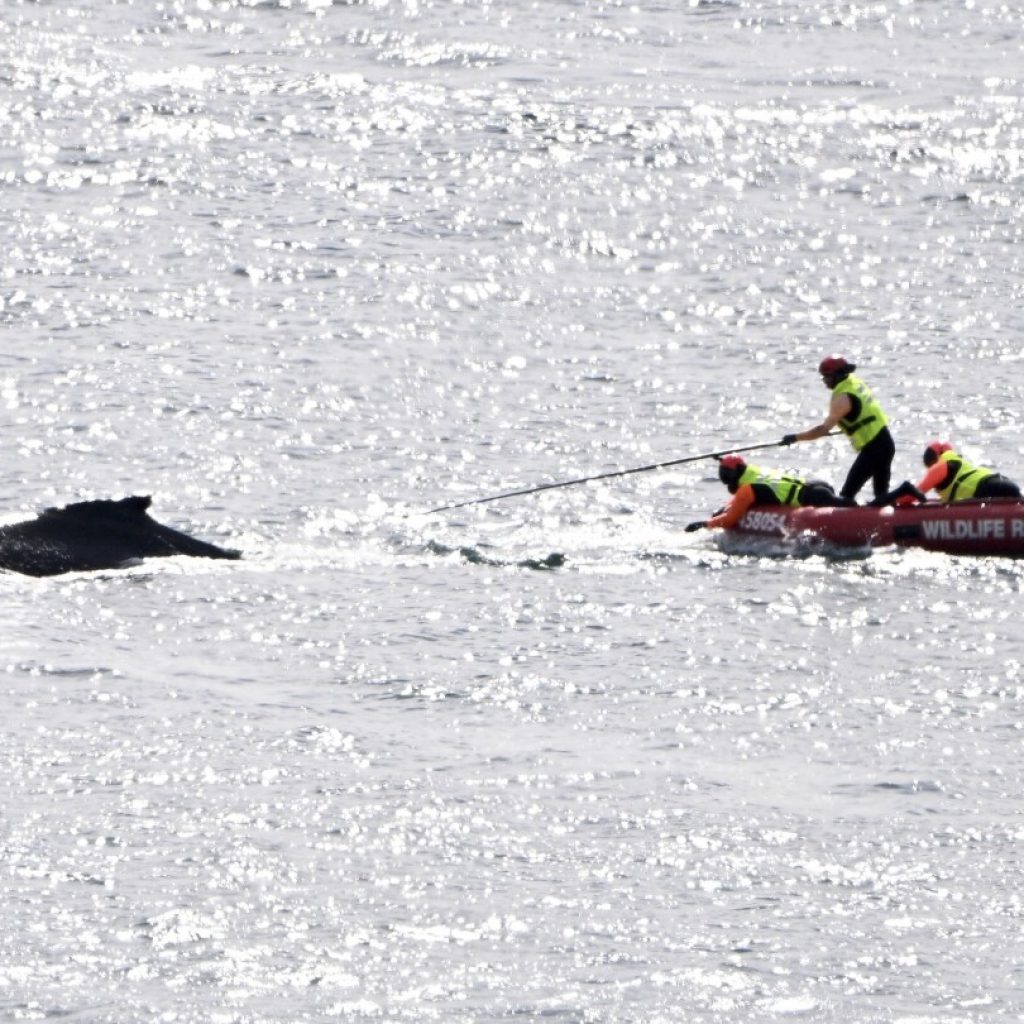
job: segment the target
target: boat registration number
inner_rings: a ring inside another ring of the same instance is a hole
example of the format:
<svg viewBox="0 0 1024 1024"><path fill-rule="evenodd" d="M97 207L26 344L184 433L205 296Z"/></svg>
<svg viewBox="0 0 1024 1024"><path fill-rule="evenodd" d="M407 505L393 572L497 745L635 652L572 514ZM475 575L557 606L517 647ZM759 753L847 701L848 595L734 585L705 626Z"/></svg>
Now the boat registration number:
<svg viewBox="0 0 1024 1024"><path fill-rule="evenodd" d="M746 514L741 522L742 527L753 532L769 533L781 535L785 533L786 516L782 513L754 510Z"/></svg>

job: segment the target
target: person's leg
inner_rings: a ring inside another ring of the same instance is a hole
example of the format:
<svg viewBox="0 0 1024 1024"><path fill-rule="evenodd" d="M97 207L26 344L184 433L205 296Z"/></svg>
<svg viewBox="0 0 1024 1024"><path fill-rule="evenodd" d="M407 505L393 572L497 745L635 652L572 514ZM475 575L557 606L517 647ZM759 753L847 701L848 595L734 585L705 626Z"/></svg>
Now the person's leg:
<svg viewBox="0 0 1024 1024"><path fill-rule="evenodd" d="M891 434L886 427L866 448L871 449L872 473L874 496L876 500L886 495L890 489L891 468L895 453L895 445Z"/></svg>
<svg viewBox="0 0 1024 1024"><path fill-rule="evenodd" d="M881 497L877 497L868 503L869 507L883 507L895 504L904 498L912 498L919 502L927 501L927 497L911 481L903 481L899 486Z"/></svg>
<svg viewBox="0 0 1024 1024"><path fill-rule="evenodd" d="M827 482L819 480L810 480L805 483L800 495L800 505L816 507L844 507L856 504L852 500L838 495Z"/></svg>
<svg viewBox="0 0 1024 1024"><path fill-rule="evenodd" d="M855 502L855 497L867 481L873 475L874 467L871 459L870 446L859 453L848 473L839 495L853 505Z"/></svg>
<svg viewBox="0 0 1024 1024"><path fill-rule="evenodd" d="M886 426L874 439L859 452L840 492L842 496L853 500L869 478L872 479L875 501L882 500L889 492L892 462L895 454L895 446L892 436Z"/></svg>
<svg viewBox="0 0 1024 1024"><path fill-rule="evenodd" d="M1022 494L1018 485L1000 474L996 473L981 481L975 492L975 498L1021 498Z"/></svg>

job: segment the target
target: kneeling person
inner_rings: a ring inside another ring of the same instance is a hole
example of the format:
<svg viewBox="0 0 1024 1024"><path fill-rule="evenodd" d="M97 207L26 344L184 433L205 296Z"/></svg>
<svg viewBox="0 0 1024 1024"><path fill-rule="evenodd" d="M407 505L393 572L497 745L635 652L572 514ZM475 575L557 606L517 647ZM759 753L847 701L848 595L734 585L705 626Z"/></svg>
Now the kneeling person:
<svg viewBox="0 0 1024 1024"><path fill-rule="evenodd" d="M749 509L755 505L837 507L854 505L854 500L837 495L830 485L820 480L804 481L794 477L770 473L748 464L740 456L726 455L719 460L718 477L727 487L733 497L726 509L709 519L690 523L685 529L688 533L704 528L728 528L737 525Z"/></svg>

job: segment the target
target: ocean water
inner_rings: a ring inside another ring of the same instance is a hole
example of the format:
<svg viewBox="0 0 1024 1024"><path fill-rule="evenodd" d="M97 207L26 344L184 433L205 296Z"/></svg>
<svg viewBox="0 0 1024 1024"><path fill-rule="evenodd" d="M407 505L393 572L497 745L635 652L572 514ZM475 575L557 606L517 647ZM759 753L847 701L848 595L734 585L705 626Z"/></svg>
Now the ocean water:
<svg viewBox="0 0 1024 1024"><path fill-rule="evenodd" d="M724 503L711 461L432 514L426 510L512 490L772 440L820 421L828 400L814 369L833 350L853 358L892 416L898 480L919 475L921 449L936 436L1023 480L1024 25L1017 5L975 0L843 2L764 0L161 0L6 1L0 8L0 481L5 522L78 499L151 493L157 519L244 552L237 564L180 559L46 579L1 575L0 1019L235 1024L350 1022L776 1022L959 1024L1024 1019L1024 650L1019 563L902 551L789 557L734 554L682 527ZM841 482L852 455L843 440L759 452L760 464Z"/></svg>

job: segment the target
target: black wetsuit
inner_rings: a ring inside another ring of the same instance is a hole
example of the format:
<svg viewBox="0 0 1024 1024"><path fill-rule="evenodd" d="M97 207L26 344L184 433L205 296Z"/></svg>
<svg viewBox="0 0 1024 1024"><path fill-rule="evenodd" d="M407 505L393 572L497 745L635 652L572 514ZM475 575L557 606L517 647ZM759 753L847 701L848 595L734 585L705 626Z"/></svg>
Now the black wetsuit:
<svg viewBox="0 0 1024 1024"><path fill-rule="evenodd" d="M853 504L856 496L868 480L872 480L874 493L876 501L884 498L889 492L892 462L895 454L895 444L887 425L878 434L859 451L839 494ZM847 392L852 404L851 411L846 419L855 422L859 419L861 404L859 398Z"/></svg>
<svg viewBox="0 0 1024 1024"><path fill-rule="evenodd" d="M807 480L801 485L796 504L801 506L830 507L850 506L855 502L837 494L827 482L819 480ZM773 489L768 485L756 483L752 485L755 495L755 505L777 505L782 503Z"/></svg>
<svg viewBox="0 0 1024 1024"><path fill-rule="evenodd" d="M835 492L831 485L821 480L807 480L800 495L800 505L819 507L845 507L857 504L852 498L845 497Z"/></svg>
<svg viewBox="0 0 1024 1024"><path fill-rule="evenodd" d="M998 473L994 473L983 479L978 485L974 494L974 498L1022 498L1021 488L1011 480Z"/></svg>

